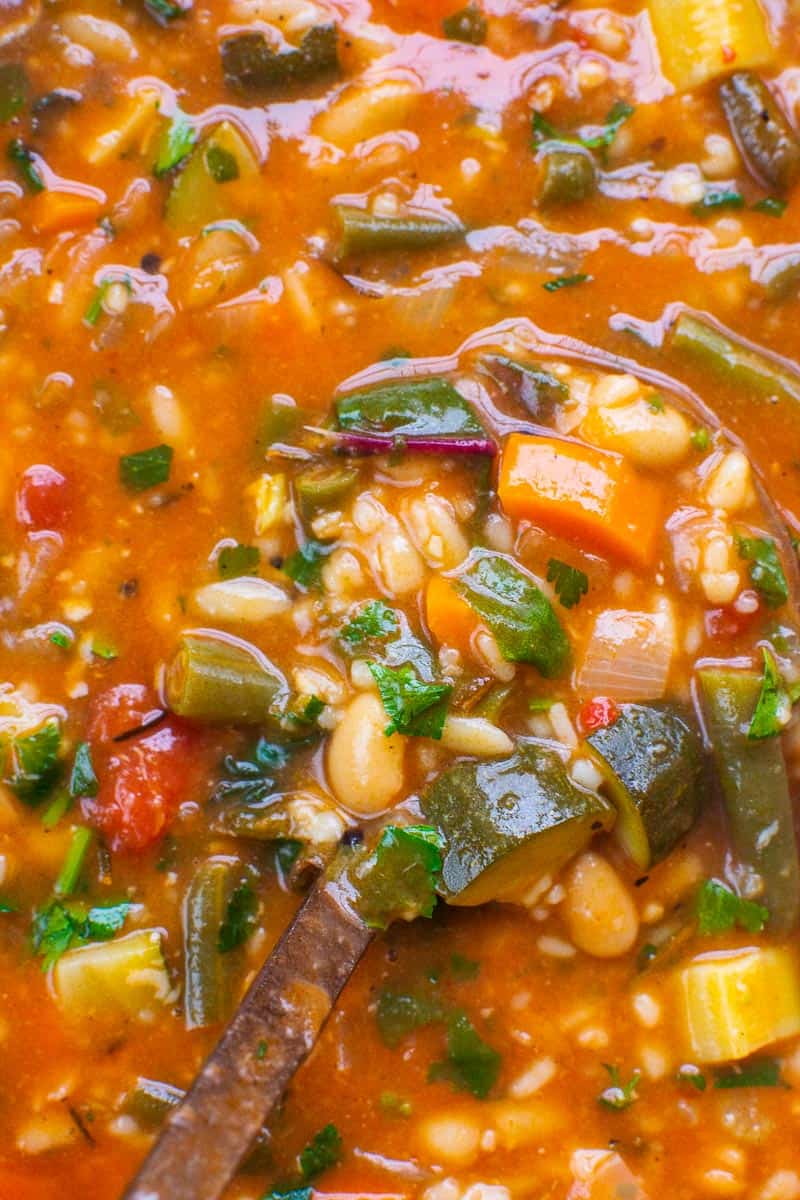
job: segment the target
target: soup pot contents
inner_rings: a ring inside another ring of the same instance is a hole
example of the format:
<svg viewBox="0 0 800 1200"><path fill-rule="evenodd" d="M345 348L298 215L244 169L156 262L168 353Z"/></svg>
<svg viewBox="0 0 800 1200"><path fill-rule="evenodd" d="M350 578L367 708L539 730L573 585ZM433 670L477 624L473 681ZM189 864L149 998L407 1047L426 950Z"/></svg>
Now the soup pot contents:
<svg viewBox="0 0 800 1200"><path fill-rule="evenodd" d="M800 532L800 200L800 10L792 0L619 0L610 7L508 0L188 0L0 0L0 682L0 1200L118 1200L308 889L322 877L377 935L313 1052L227 1192L228 1200L443 1200L800 1199L800 882L794 808L800 776L797 536Z"/></svg>

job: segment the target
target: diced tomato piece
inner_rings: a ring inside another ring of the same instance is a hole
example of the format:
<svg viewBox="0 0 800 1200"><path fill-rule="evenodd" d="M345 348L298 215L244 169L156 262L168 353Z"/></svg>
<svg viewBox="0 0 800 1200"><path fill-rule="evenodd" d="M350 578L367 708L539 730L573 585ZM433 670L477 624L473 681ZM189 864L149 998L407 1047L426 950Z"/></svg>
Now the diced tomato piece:
<svg viewBox="0 0 800 1200"><path fill-rule="evenodd" d="M99 785L97 796L82 799L82 808L85 819L101 831L113 851L135 851L145 849L165 832L182 803L196 793L204 767L202 756L202 733L189 723L171 715L163 717L152 730L115 743L113 739L158 718L162 713L152 689L140 684L122 684L103 692L93 702L88 734Z"/></svg>
<svg viewBox="0 0 800 1200"><path fill-rule="evenodd" d="M721 640L733 639L744 633L752 624L760 612L761 606L756 593L749 591L741 594L734 604L707 610L705 614L705 625L707 636L712 639Z"/></svg>
<svg viewBox="0 0 800 1200"><path fill-rule="evenodd" d="M71 512L70 487L68 479L54 468L45 464L37 464L30 467L24 472L16 493L16 517L19 523L28 528L37 530L62 528Z"/></svg>
<svg viewBox="0 0 800 1200"><path fill-rule="evenodd" d="M619 709L614 700L608 697L598 696L584 703L579 712L579 723L583 732L587 734L615 723L619 715Z"/></svg>

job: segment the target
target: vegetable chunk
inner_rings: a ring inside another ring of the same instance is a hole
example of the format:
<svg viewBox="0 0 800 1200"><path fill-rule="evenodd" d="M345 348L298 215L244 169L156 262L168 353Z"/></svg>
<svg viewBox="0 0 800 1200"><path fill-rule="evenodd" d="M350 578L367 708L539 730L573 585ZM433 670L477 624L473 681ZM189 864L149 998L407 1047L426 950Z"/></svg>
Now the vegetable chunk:
<svg viewBox="0 0 800 1200"><path fill-rule="evenodd" d="M662 497L660 489L652 482L636 474L619 455L577 443L538 435L514 434L508 439L502 458L497 491L504 508L511 517L528 520L552 533L595 547L599 552L609 554L642 568L652 566L656 556L661 521Z"/></svg>
<svg viewBox="0 0 800 1200"><path fill-rule="evenodd" d="M769 62L773 55L764 14L757 0L649 0L648 8L665 74L679 91L687 90L725 73L734 60L739 68L756 67Z"/></svg>
<svg viewBox="0 0 800 1200"><path fill-rule="evenodd" d="M53 975L53 986L58 1002L71 1017L78 1019L140 1017L154 1007L168 1003L172 996L172 989L162 951L161 934L158 929L140 930L115 940L76 948L65 953L56 964Z"/></svg>

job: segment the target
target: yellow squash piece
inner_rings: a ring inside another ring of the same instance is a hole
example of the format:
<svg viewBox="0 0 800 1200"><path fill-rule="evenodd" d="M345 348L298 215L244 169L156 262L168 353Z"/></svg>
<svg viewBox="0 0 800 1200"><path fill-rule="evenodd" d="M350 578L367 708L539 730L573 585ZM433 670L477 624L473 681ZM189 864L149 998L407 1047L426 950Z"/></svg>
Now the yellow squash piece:
<svg viewBox="0 0 800 1200"><path fill-rule="evenodd" d="M694 1060L700 1063L714 1063L742 1059L770 1044L800 1033L800 969L794 952L787 948L748 948L740 951L712 953L698 957L677 973L677 977L690 1052Z"/></svg>
<svg viewBox="0 0 800 1200"><path fill-rule="evenodd" d="M649 10L664 73L679 92L693 88L734 69L757 67L769 62L773 55L765 15L758 0L649 0Z"/></svg>
<svg viewBox="0 0 800 1200"><path fill-rule="evenodd" d="M172 1000L173 992L162 951L162 935L158 929L143 929L110 941L95 943L68 951L58 961L53 970L53 987L60 1006L70 1017L80 1020L92 1018L119 1020L139 1017Z"/></svg>

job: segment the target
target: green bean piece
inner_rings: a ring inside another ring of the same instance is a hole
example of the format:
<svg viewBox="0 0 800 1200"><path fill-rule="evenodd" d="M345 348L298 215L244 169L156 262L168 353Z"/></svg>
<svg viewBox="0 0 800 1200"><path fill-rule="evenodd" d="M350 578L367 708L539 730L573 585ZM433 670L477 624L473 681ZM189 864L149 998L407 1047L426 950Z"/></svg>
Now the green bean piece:
<svg viewBox="0 0 800 1200"><path fill-rule="evenodd" d="M186 1094L184 1090L172 1084L140 1076L132 1090L125 1097L121 1108L125 1114L133 1117L142 1128L148 1131L156 1131L168 1116L179 1104ZM271 1164L268 1133L265 1129L258 1136L248 1156L242 1163L241 1170L254 1173L266 1170Z"/></svg>
<svg viewBox="0 0 800 1200"><path fill-rule="evenodd" d="M384 251L425 249L445 244L462 238L467 230L458 219L436 215L408 214L392 216L376 214L364 209L349 205L334 205L341 232L341 239L338 252L340 257L345 258L353 254L372 253Z"/></svg>
<svg viewBox="0 0 800 1200"><path fill-rule="evenodd" d="M190 1029L206 1027L224 1020L228 1014L231 1002L231 966L219 949L220 930L226 915L227 903L240 872L238 862L224 859L210 859L196 870L185 897L183 915L185 985L184 1011L186 1027Z"/></svg>
<svg viewBox="0 0 800 1200"><path fill-rule="evenodd" d="M183 635L176 653L167 668L165 680L166 701L170 709L178 715L201 721L261 724L274 716L273 705L286 695L286 684L276 669L257 648L242 640L211 631L197 631Z"/></svg>
<svg viewBox="0 0 800 1200"><path fill-rule="evenodd" d="M800 175L800 142L762 79L753 71L737 71L722 82L719 91L722 107L730 129L750 173L758 182L772 190L784 193L795 183Z"/></svg>
<svg viewBox="0 0 800 1200"><path fill-rule="evenodd" d="M699 671L700 694L735 851L741 862L763 880L763 892L753 898L765 903L770 912L770 930L785 931L794 927L800 915L800 872L786 768L779 737L752 740L746 735L761 691L761 678L754 672L710 666Z"/></svg>
<svg viewBox="0 0 800 1200"><path fill-rule="evenodd" d="M779 361L737 339L729 333L691 313L682 312L675 323L668 340L671 347L692 357L702 366L710 369L734 385L765 398L781 397L800 402L800 376Z"/></svg>
<svg viewBox="0 0 800 1200"><path fill-rule="evenodd" d="M352 489L359 477L358 466L344 462L336 465L319 464L303 471L296 477L294 485L301 514L307 518L313 516L316 512L336 505Z"/></svg>
<svg viewBox="0 0 800 1200"><path fill-rule="evenodd" d="M220 51L225 83L239 92L261 92L284 88L336 72L339 67L337 48L338 34L336 24L325 24L309 28L298 47L288 45L276 50L262 32L237 33L223 40Z"/></svg>
<svg viewBox="0 0 800 1200"><path fill-rule="evenodd" d="M568 206L582 201L594 194L597 184L596 168L591 154L581 148L548 143L542 150L539 161L540 170L538 192L536 199L537 206L544 209Z"/></svg>

